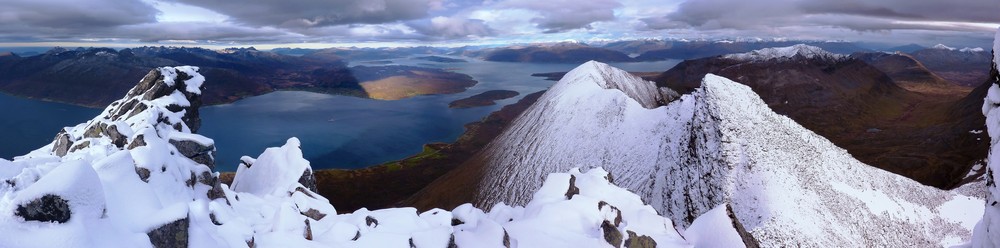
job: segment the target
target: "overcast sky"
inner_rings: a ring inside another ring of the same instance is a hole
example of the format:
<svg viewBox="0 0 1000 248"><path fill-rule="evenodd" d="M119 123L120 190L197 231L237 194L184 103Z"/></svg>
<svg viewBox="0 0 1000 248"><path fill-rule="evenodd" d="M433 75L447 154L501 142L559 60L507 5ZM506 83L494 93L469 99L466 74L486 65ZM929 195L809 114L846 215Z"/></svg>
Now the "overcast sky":
<svg viewBox="0 0 1000 248"><path fill-rule="evenodd" d="M542 42L572 40L587 41L641 38L772 38L864 41L890 43L916 43L927 46L942 43L952 46L987 46L1000 23L1000 2L996 0L604 0L5 0L0 3L0 46L51 46L160 44L216 46L297 46L301 47L431 45L501 44L524 42Z"/></svg>

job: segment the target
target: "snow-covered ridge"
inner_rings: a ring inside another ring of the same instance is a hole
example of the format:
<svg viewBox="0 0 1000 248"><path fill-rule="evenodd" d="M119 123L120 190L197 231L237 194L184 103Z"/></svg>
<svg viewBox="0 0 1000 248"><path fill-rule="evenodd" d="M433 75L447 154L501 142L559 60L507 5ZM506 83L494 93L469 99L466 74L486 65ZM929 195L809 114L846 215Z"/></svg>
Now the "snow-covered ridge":
<svg viewBox="0 0 1000 248"><path fill-rule="evenodd" d="M1000 159L1000 62L1000 57L997 53L1000 49L1000 29L998 29L995 38L993 49L994 57L991 67L990 82L986 82L992 84L988 91L987 96L984 100L983 113L986 117L986 124L988 133L991 138L990 149L987 161L987 171L985 175L987 183L987 190L985 211L980 224L976 226L975 236L972 242L972 247L1000 247L1000 206L997 205L997 201L1000 201L1000 189L996 184L1000 178Z"/></svg>
<svg viewBox="0 0 1000 248"><path fill-rule="evenodd" d="M772 59L789 59L798 56L810 59L815 58L833 60L842 60L848 57L845 55L828 52L819 47L802 44L798 44L787 47L767 48L751 51L752 52L724 55L722 56L726 58L745 61L764 61Z"/></svg>
<svg viewBox="0 0 1000 248"><path fill-rule="evenodd" d="M619 90L646 108L654 108L665 104L679 97L679 94L674 91L667 88L657 88L653 82L647 81L637 76L631 74L625 71L600 62L593 61L589 61L577 67L565 74L563 78L571 84L576 83L595 83L602 88Z"/></svg>
<svg viewBox="0 0 1000 248"><path fill-rule="evenodd" d="M938 44L930 48L934 49L947 50L952 51L969 52L973 53L978 52L982 52L986 51L983 48L979 47L972 48L970 47L966 47L959 49L942 44Z"/></svg>
<svg viewBox="0 0 1000 248"><path fill-rule="evenodd" d="M536 178L575 167L602 167L615 175L617 184L636 193L679 226L691 228L694 219L723 203L730 204L737 219L763 247L800 246L833 247L884 246L935 246L968 241L983 200L922 185L909 179L860 163L844 150L787 118L773 112L749 87L715 75L707 75L699 89L663 106L647 110L622 92L606 90L589 82L571 82L572 77L564 77L520 116L477 157L485 169L476 197L478 206L490 206L499 202L521 204L531 200L530 192L540 186Z"/></svg>
<svg viewBox="0 0 1000 248"><path fill-rule="evenodd" d="M116 101L97 117L85 123L62 130L51 144L11 161L0 159L0 247L420 247L640 247L737 247L745 245L728 205L719 203L693 222L689 230L676 229L670 218L664 217L634 194L613 184L609 173L599 168L582 171L571 169L546 175L544 185L532 194L532 199L521 206L495 204L488 212L466 204L449 211L436 209L421 213L412 208L360 209L348 214L339 214L329 201L316 193L310 163L302 157L299 139L291 138L282 147L268 148L258 158L244 157L231 187L220 183L214 168L214 141L194 133L199 125L200 94L205 80L195 67L165 67L152 70L123 99Z"/></svg>

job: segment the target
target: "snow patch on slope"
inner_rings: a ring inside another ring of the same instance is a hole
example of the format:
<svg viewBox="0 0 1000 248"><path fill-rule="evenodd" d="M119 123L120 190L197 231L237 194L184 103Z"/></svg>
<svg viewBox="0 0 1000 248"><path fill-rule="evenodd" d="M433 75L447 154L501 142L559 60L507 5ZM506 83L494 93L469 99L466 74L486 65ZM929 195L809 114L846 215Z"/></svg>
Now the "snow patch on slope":
<svg viewBox="0 0 1000 248"><path fill-rule="evenodd" d="M846 59L848 56L840 54L836 54L828 52L819 47L802 44L798 44L793 46L785 47L767 48L751 51L752 52L725 55L722 57L726 58L745 61L764 61L772 59L789 59L797 56L801 56L810 59L817 58L831 60L839 60Z"/></svg>

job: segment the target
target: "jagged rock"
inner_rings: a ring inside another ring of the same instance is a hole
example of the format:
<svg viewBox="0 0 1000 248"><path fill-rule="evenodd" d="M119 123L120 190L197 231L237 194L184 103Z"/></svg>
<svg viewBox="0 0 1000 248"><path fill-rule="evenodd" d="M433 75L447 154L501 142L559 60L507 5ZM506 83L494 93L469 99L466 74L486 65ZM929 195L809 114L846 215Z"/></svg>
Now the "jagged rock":
<svg viewBox="0 0 1000 248"><path fill-rule="evenodd" d="M569 187L565 195L567 199L572 199L572 196L580 193L580 189L575 185L576 180L576 176L571 175L569 182Z"/></svg>
<svg viewBox="0 0 1000 248"><path fill-rule="evenodd" d="M79 143L79 144L74 145L70 150L70 152L71 152L87 148L90 144L90 143L89 139L88 141L84 141Z"/></svg>
<svg viewBox="0 0 1000 248"><path fill-rule="evenodd" d="M303 234L306 240L313 240L313 234L311 228L310 222L307 218L305 221L304 219L305 227L304 232Z"/></svg>
<svg viewBox="0 0 1000 248"><path fill-rule="evenodd" d="M510 237L505 228L504 230L503 243L502 243L504 247L509 248L511 247L510 238Z"/></svg>
<svg viewBox="0 0 1000 248"><path fill-rule="evenodd" d="M150 176L150 170L145 168L136 166L135 169L135 170L137 174L143 182L147 182L148 184L148 179Z"/></svg>
<svg viewBox="0 0 1000 248"><path fill-rule="evenodd" d="M215 148L214 145L204 145L194 141L186 140L180 140L170 139L169 143L176 147L181 154L201 164L207 165L210 169L214 169L215 162L214 157Z"/></svg>
<svg viewBox="0 0 1000 248"><path fill-rule="evenodd" d="M157 228L147 233L153 246L159 248L164 248L168 247L173 248L184 248L188 247L188 240L189 218L185 217Z"/></svg>
<svg viewBox="0 0 1000 248"><path fill-rule="evenodd" d="M748 231L746 229L737 218L735 214L732 209L731 205L726 204L726 211L728 216L732 221L734 228L737 232L741 238L744 244L748 248L757 248L761 246L754 236Z"/></svg>
<svg viewBox="0 0 1000 248"><path fill-rule="evenodd" d="M28 221L52 222L59 223L64 223L68 221L72 214L67 201L59 196L50 194L48 194L36 199L32 200L22 205L16 206L15 215L23 218Z"/></svg>
<svg viewBox="0 0 1000 248"><path fill-rule="evenodd" d="M303 215L310 218L318 221L322 219L328 215L315 209L311 208L306 211L301 213Z"/></svg>
<svg viewBox="0 0 1000 248"><path fill-rule="evenodd" d="M58 156L65 156L68 152L73 142L71 141L69 134L65 130L61 130L54 139L53 146L53 152Z"/></svg>
<svg viewBox="0 0 1000 248"><path fill-rule="evenodd" d="M605 220L601 225L601 227L605 241L616 248L621 247L623 236L621 232L616 228L616 226L609 221Z"/></svg>
<svg viewBox="0 0 1000 248"><path fill-rule="evenodd" d="M615 213L617 215L616 216L613 221L615 222L613 223L615 227L619 226L622 221L622 217L621 212L618 208L611 205L604 201L600 201L598 204L598 208L601 212L606 207L610 208L609 210Z"/></svg>
<svg viewBox="0 0 1000 248"><path fill-rule="evenodd" d="M625 247L630 248L653 248L657 247L655 240L648 236L644 235L638 235L634 232L630 231L627 231L629 238L625 242Z"/></svg>
<svg viewBox="0 0 1000 248"><path fill-rule="evenodd" d="M311 169L307 169L305 170L304 170L302 175L299 179L298 182L300 183L311 191L314 192L318 193L318 191L316 185L316 180Z"/></svg>
<svg viewBox="0 0 1000 248"><path fill-rule="evenodd" d="M139 134L134 137L132 142L129 144L128 149L131 150L137 147L139 147L147 145L145 142L145 138L143 134Z"/></svg>
<svg viewBox="0 0 1000 248"><path fill-rule="evenodd" d="M370 216L367 216L366 219L366 225L370 227L374 228L378 226L378 220Z"/></svg>

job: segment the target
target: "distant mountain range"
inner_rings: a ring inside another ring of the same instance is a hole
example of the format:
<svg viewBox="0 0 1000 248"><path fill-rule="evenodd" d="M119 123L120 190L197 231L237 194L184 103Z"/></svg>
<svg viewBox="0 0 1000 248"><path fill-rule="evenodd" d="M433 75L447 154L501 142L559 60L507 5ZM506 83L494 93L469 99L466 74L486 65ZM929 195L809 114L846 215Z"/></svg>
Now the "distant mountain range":
<svg viewBox="0 0 1000 248"><path fill-rule="evenodd" d="M203 97L206 104L228 103L247 97L284 89L302 90L362 97L375 97L388 96L393 99L409 97L415 94L431 94L460 92L477 83L466 75L430 68L388 66L348 68L346 61L332 50L311 51L307 54L295 56L257 50L253 48L238 48L218 50L178 47L141 47L118 50L107 48L69 49L57 48L36 56L22 57L12 53L0 54L0 91L18 96L90 106L100 106L108 104L117 96L123 94L134 84L133 80L152 68L161 66L188 65L199 65L202 73L213 80L211 86L204 92ZM365 81L376 81L388 78L394 80L381 82L380 87L364 88ZM402 89L412 93L402 94L392 93L388 88Z"/></svg>

